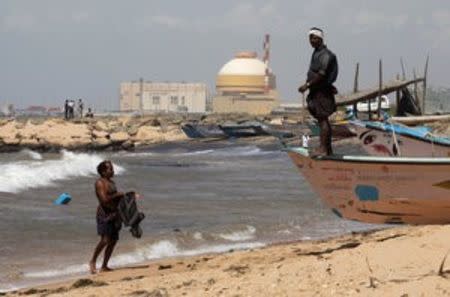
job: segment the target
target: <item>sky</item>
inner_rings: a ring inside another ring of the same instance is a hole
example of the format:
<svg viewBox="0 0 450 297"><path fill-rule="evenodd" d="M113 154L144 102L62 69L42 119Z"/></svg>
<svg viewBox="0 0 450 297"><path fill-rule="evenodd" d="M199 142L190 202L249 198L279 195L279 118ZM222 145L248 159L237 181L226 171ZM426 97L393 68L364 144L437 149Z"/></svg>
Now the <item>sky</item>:
<svg viewBox="0 0 450 297"><path fill-rule="evenodd" d="M336 85L342 94L352 89L356 61L360 63L360 88L378 86L378 60L383 59L383 79L388 80L401 71L400 57L405 61L407 76L412 77L413 68L422 75L427 54L430 58L428 78L431 85L449 87L450 51L450 1L389 0L317 0L313 1L293 0L230 0L226 1L208 0L163 1L143 0L118 1L106 0L0 0L0 104L13 103L17 108L32 105L61 106L66 98L84 98L87 107L112 110L118 108L120 82L142 78L153 81L172 81L205 82L212 94L219 69L240 50L256 50L261 58L264 34L271 34L271 57L270 66L277 77L278 88L283 101L298 102L297 86L304 81L312 50L307 39L308 28L318 26L324 30L326 44L338 57L340 72Z"/></svg>

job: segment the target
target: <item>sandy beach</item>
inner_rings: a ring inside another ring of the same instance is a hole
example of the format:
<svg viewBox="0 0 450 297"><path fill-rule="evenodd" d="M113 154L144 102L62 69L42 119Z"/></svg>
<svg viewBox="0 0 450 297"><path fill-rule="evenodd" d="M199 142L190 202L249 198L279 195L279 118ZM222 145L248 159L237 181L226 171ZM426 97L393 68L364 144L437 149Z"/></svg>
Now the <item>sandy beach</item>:
<svg viewBox="0 0 450 297"><path fill-rule="evenodd" d="M25 289L15 292L10 292L5 296L184 296L404 296L450 296L450 260L444 261L450 247L450 226L429 226L409 227L398 227L377 231L346 235L328 240L286 243L258 249L163 260L120 268L108 273L100 273L93 276L86 275L77 279L49 285Z"/></svg>

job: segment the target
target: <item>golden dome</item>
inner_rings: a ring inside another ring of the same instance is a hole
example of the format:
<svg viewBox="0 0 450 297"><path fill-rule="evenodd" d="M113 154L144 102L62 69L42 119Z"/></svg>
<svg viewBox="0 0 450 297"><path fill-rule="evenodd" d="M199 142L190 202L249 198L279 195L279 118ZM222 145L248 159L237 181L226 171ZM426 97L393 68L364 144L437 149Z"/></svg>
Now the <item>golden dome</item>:
<svg viewBox="0 0 450 297"><path fill-rule="evenodd" d="M258 59L255 52L238 52L236 56L222 67L217 75L216 86L218 92L230 92L236 93L257 92L255 93L264 92L265 84L266 66L264 62Z"/></svg>

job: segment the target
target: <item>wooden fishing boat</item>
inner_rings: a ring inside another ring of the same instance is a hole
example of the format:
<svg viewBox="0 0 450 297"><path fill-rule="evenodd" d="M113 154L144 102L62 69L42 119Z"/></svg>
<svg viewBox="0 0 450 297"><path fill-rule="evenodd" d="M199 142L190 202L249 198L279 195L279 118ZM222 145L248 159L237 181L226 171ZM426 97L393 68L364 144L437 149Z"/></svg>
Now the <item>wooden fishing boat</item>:
<svg viewBox="0 0 450 297"><path fill-rule="evenodd" d="M415 127L409 127L397 123L354 120L350 120L348 124L358 137L363 148L369 155L378 156L393 156L416 157L450 157L450 138L437 136L432 134L429 128L423 126Z"/></svg>
<svg viewBox="0 0 450 297"><path fill-rule="evenodd" d="M211 124L209 125L204 125L189 123L187 123L183 125L182 124L181 128L184 133L190 138L227 138L228 136L220 129L218 125Z"/></svg>
<svg viewBox="0 0 450 297"><path fill-rule="evenodd" d="M450 158L418 158L396 157L356 156L345 155L314 158L310 157L307 149L299 147L287 147L287 152L298 169L325 203L330 207L335 214L341 217L368 223L425 224L450 224Z"/></svg>
<svg viewBox="0 0 450 297"><path fill-rule="evenodd" d="M265 136L270 134L264 128L265 125L259 122L255 121L247 121L240 123L226 123L218 126L223 132L225 134L229 137L233 137L237 138L242 137L246 137Z"/></svg>

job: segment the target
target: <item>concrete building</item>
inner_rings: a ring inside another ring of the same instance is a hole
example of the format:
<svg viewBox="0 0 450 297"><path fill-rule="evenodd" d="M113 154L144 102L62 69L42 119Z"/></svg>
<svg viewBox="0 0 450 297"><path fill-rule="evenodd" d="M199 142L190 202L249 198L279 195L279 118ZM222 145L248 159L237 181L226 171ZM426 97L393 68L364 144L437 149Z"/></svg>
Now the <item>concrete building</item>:
<svg viewBox="0 0 450 297"><path fill-rule="evenodd" d="M236 54L235 58L224 65L220 70L217 76L216 83L216 94L213 99L213 111L219 113L245 112L251 114L269 114L273 108L279 106L279 96L276 87L276 77L272 72L268 65L269 57L269 38L267 34L264 45L264 56L263 60L258 59L256 52L240 52Z"/></svg>
<svg viewBox="0 0 450 297"><path fill-rule="evenodd" d="M141 79L140 81L126 82L121 83L120 88L120 111L127 111L156 112L184 112L201 113L206 111L206 102L208 94L206 84L202 83L149 82Z"/></svg>

